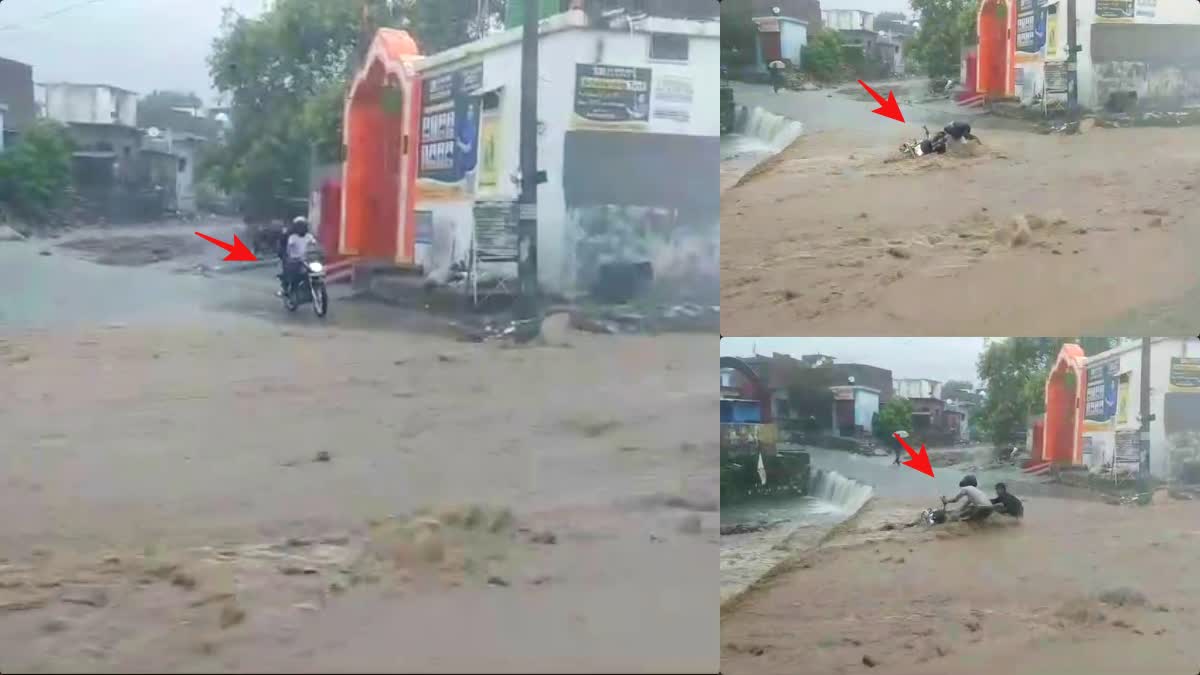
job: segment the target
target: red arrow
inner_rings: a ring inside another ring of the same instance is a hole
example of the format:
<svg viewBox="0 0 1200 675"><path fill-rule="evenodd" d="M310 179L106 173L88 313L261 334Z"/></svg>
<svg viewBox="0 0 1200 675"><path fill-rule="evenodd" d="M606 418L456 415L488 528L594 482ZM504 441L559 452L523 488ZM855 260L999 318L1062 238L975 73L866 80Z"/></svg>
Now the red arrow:
<svg viewBox="0 0 1200 675"><path fill-rule="evenodd" d="M857 81L875 100L881 107L872 111L872 112L904 123L905 121L899 106L894 97L893 93L890 89L886 100L876 92L862 80Z"/></svg>
<svg viewBox="0 0 1200 675"><path fill-rule="evenodd" d="M235 235L233 244L229 244L199 232L195 232L199 237L224 249L231 253L222 260L229 261L256 261L257 259L251 250Z"/></svg>
<svg viewBox="0 0 1200 675"><path fill-rule="evenodd" d="M914 452L910 446L898 434L894 434L895 438L907 451L911 457L910 460L903 462L904 465L923 473L933 477L934 473L924 445L923 444L918 452Z"/></svg>

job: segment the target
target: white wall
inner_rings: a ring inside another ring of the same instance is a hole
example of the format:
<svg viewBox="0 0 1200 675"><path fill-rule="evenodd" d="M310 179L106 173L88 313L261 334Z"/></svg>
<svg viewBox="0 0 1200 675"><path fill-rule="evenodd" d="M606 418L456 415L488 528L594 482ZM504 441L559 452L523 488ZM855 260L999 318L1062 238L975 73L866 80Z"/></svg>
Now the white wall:
<svg viewBox="0 0 1200 675"><path fill-rule="evenodd" d="M860 427L870 432L872 428L872 422L875 415L879 410L879 394L862 389L855 390L855 424Z"/></svg>
<svg viewBox="0 0 1200 675"><path fill-rule="evenodd" d="M893 384L893 392L895 396L912 399L913 398L941 398L941 393L942 383L934 380L922 379L894 379Z"/></svg>
<svg viewBox="0 0 1200 675"><path fill-rule="evenodd" d="M136 113L137 99L136 94L100 85L48 84L45 87L45 113L47 117L64 123L117 124L132 127L136 127Z"/></svg>
<svg viewBox="0 0 1200 675"><path fill-rule="evenodd" d="M1076 10L1077 18L1077 41L1081 49L1077 56L1078 66L1078 98L1081 105L1092 108L1098 108L1103 102L1098 101L1095 80L1095 70L1091 55L1092 26L1097 22L1094 3L1078 2ZM1124 23L1149 24L1177 24L1200 25L1200 4L1192 0L1135 0L1133 20ZM1065 0L1060 0L1060 28L1062 44L1065 50L1067 29ZM1147 10L1153 4L1153 16L1146 16Z"/></svg>
<svg viewBox="0 0 1200 675"><path fill-rule="evenodd" d="M1200 356L1200 341L1193 339L1167 338L1154 340L1151 349L1151 368L1150 411L1155 417L1150 426L1150 471L1155 477L1166 478L1169 474L1169 448L1165 431L1164 406L1169 383L1171 357ZM1087 431L1085 422L1084 438L1090 438L1097 452L1091 457L1090 467L1097 468L1113 461L1116 431L1136 431L1140 429L1139 421L1141 394L1141 344L1139 339L1128 346L1087 359L1089 366L1110 361L1114 356L1119 363L1118 375L1129 373L1128 410L1124 424L1116 424L1115 418L1109 430Z"/></svg>
<svg viewBox="0 0 1200 675"><path fill-rule="evenodd" d="M608 65L648 67L653 70L651 88L664 76L690 79L693 95L690 118L687 122L651 116L647 132L719 137L719 23L650 18L642 29L631 32L569 28L541 36L539 48L539 71L538 113L543 129L539 138L539 166L548 173L548 181L538 189L538 233L539 281L546 290L567 292L574 281L568 247L572 238L568 231L563 176L565 136L574 112L576 63L603 63ZM496 192L476 197L516 199L520 189L507 179L519 169L520 55L519 29L507 32L515 38L480 55L483 62L483 91L503 88L500 104L500 187ZM453 202L418 201L417 210L433 212L433 246L417 251L417 261L431 278L443 278L452 263L466 261L470 247L473 222L472 202L467 198ZM702 33L691 37L688 63L649 60L650 32ZM471 57L444 64L435 56L420 68L425 78L464 67ZM480 272L514 278L516 264L495 264Z"/></svg>
<svg viewBox="0 0 1200 675"><path fill-rule="evenodd" d="M873 30L874 13L857 10L831 9L822 11L822 20L826 28L838 30Z"/></svg>
<svg viewBox="0 0 1200 675"><path fill-rule="evenodd" d="M780 36L782 57L795 64L800 64L802 49L807 43L807 24L781 18L780 23L781 36Z"/></svg>

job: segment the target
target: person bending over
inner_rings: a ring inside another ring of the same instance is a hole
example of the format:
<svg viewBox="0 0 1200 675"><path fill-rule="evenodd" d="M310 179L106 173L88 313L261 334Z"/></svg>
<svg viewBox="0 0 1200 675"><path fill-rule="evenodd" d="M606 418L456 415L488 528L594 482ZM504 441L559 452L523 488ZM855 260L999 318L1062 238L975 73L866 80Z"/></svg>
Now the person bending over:
<svg viewBox="0 0 1200 675"><path fill-rule="evenodd" d="M996 512L1014 517L1019 519L1023 517L1023 506L1022 502L1008 491L1006 485L1002 482L995 484L997 496L990 500Z"/></svg>
<svg viewBox="0 0 1200 675"><path fill-rule="evenodd" d="M977 486L977 481L973 475L968 475L959 482L960 491L953 499L942 498L943 504L955 503L961 500L966 500L964 505L955 515L955 519L978 522L987 518L994 510L990 501L983 492Z"/></svg>

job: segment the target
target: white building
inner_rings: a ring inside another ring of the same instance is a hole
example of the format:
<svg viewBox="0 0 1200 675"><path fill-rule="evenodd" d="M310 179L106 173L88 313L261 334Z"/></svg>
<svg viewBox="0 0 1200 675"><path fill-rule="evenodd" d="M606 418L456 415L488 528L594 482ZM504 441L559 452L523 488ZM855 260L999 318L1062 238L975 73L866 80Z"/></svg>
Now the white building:
<svg viewBox="0 0 1200 675"><path fill-rule="evenodd" d="M870 434L873 428L873 421L880 408L880 390L860 385L839 385L830 387L834 395L832 425L833 435Z"/></svg>
<svg viewBox="0 0 1200 675"><path fill-rule="evenodd" d="M874 31L874 13L859 10L845 9L824 9L822 13L822 21L825 28L835 30L861 30Z"/></svg>
<svg viewBox="0 0 1200 675"><path fill-rule="evenodd" d="M1117 470L1137 471L1139 463L1141 384L1141 339L1129 341L1114 349L1087 358L1086 397L1081 406L1085 417L1082 424L1082 462L1093 470L1115 464ZM1154 338L1151 344L1150 373L1150 447L1149 468L1154 477L1168 478L1170 474L1170 452L1175 434L1200 431L1200 341L1194 338Z"/></svg>
<svg viewBox="0 0 1200 675"><path fill-rule="evenodd" d="M929 379L913 378L915 379L893 379L893 395L909 399L942 399L942 383L938 381Z"/></svg>
<svg viewBox="0 0 1200 675"><path fill-rule="evenodd" d="M39 102L46 117L67 124L117 125L127 127L136 127L137 111L137 93L109 85L100 84L46 83L39 86L43 99Z"/></svg>
<svg viewBox="0 0 1200 675"><path fill-rule="evenodd" d="M784 60L796 66L802 65L802 52L808 41L808 25L806 21L790 17L778 16L758 17L753 19L757 29L756 40L756 62L760 68L775 60Z"/></svg>
<svg viewBox="0 0 1200 675"><path fill-rule="evenodd" d="M546 177L537 194L539 281L546 290L570 294L588 290L603 265L612 262L649 262L656 282L706 273L717 283L719 233L718 197L720 21L644 17L615 28L590 26L583 11L570 11L542 21L539 58L538 127L538 165ZM471 252L489 247L509 248L495 230L476 222L475 202L514 202L518 197L521 29L517 28L422 59L416 66L424 86L421 153L417 179L415 259L428 275L439 279L453 269L469 269ZM440 131L447 114L478 118L478 151L463 165L443 153ZM516 262L480 262L480 273L502 278L516 277Z"/></svg>
<svg viewBox="0 0 1200 675"><path fill-rule="evenodd" d="M1014 96L1029 105L1044 99L1053 106L1065 103L1069 87L1076 86L1080 105L1094 109L1113 107L1179 108L1200 102L1200 82L1193 75L1200 66L1200 4L1192 0L1102 0L1076 3L1077 65L1073 76L1067 65L1067 8L1064 0L984 0L979 7L979 54L977 64L978 92Z"/></svg>

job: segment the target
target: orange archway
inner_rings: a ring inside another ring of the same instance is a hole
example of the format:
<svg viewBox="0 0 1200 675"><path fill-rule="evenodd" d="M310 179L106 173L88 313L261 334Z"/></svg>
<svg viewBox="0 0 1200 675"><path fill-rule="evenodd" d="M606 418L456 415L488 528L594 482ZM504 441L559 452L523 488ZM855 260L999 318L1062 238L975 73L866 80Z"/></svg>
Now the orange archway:
<svg viewBox="0 0 1200 675"><path fill-rule="evenodd" d="M1013 78L1015 54L1015 44L1012 37L1015 33L1015 13L1008 0L980 0L977 17L978 44L977 77L977 92L995 98L1009 96L1014 90Z"/></svg>
<svg viewBox="0 0 1200 675"><path fill-rule="evenodd" d="M343 172L342 224L338 248L341 254L405 264L413 263L415 236L413 218L420 95L414 64L421 58L416 43L406 31L382 28L376 33L361 70L356 76L346 102L343 131L346 153Z"/></svg>
<svg viewBox="0 0 1200 675"><path fill-rule="evenodd" d="M1077 466L1082 464L1082 434L1084 415L1083 407L1086 400L1086 355L1078 344L1065 344L1061 349L1045 385L1045 413L1042 445L1044 460L1061 465Z"/></svg>

